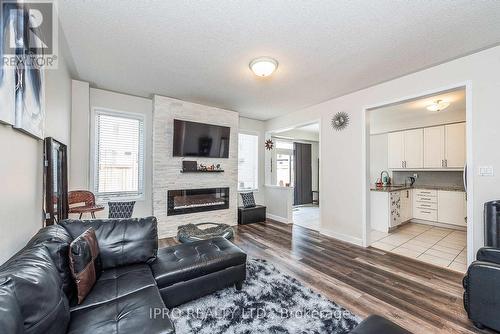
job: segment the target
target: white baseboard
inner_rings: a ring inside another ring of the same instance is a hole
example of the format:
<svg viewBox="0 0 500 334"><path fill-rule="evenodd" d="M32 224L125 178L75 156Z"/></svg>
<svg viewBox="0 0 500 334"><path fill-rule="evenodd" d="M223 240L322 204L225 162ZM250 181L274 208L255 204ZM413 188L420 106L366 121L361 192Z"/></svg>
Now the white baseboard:
<svg viewBox="0 0 500 334"><path fill-rule="evenodd" d="M287 224L291 224L293 222L288 221L288 219L283 217L267 213L266 215L266 219L267 218L283 223Z"/></svg>
<svg viewBox="0 0 500 334"><path fill-rule="evenodd" d="M321 228L320 230L320 234L337 239L343 241L359 246L363 246L362 238L359 238L344 234L332 231L327 229Z"/></svg>

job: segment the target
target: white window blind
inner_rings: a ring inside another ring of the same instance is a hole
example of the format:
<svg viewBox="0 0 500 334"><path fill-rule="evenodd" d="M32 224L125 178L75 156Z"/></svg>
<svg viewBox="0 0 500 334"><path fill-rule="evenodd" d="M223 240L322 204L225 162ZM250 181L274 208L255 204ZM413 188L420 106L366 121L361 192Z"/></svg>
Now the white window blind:
<svg viewBox="0 0 500 334"><path fill-rule="evenodd" d="M253 190L258 190L258 136L256 135L239 133L238 154L238 191Z"/></svg>
<svg viewBox="0 0 500 334"><path fill-rule="evenodd" d="M139 115L136 116L127 114L115 113L103 111L95 111L95 125L94 190L98 197L125 197L138 196L143 194L144 174L144 119Z"/></svg>

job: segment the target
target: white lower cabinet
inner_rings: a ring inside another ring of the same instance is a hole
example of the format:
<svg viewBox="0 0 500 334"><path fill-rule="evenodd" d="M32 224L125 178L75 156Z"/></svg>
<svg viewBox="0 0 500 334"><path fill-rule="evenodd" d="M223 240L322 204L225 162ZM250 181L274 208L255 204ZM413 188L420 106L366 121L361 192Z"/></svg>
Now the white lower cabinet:
<svg viewBox="0 0 500 334"><path fill-rule="evenodd" d="M462 226L466 226L466 209L465 192L457 191L431 190L422 190L418 189L414 190L413 211L413 218L437 222L446 224Z"/></svg>
<svg viewBox="0 0 500 334"><path fill-rule="evenodd" d="M393 228L411 219L417 219L459 226L466 226L466 209L465 192L457 191L449 191L418 189L409 189L400 191L386 192L372 191L370 196L371 216L371 229L383 232L388 232Z"/></svg>
<svg viewBox="0 0 500 334"><path fill-rule="evenodd" d="M437 222L443 223L462 226L466 226L466 201L464 192L450 191L438 191L438 199L437 201L438 207L437 211L438 213Z"/></svg>
<svg viewBox="0 0 500 334"><path fill-rule="evenodd" d="M413 218L412 195L412 191L413 190L409 189L408 190L404 190L400 192L401 202L401 222L405 222Z"/></svg>

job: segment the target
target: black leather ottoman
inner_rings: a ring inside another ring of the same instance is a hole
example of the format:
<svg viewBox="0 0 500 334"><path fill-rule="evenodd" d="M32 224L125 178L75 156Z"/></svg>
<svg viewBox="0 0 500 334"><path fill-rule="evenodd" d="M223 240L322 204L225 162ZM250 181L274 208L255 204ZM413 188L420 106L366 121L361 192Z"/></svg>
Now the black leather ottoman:
<svg viewBox="0 0 500 334"><path fill-rule="evenodd" d="M240 249L229 241L222 237L198 241L190 243L159 249L157 258L151 265L152 270L163 300L168 309L234 284L240 290L246 277L246 254Z"/></svg>
<svg viewBox="0 0 500 334"><path fill-rule="evenodd" d="M244 208L246 207L238 207L238 224L247 224L261 222L265 222L266 220L266 206L257 205L253 207Z"/></svg>

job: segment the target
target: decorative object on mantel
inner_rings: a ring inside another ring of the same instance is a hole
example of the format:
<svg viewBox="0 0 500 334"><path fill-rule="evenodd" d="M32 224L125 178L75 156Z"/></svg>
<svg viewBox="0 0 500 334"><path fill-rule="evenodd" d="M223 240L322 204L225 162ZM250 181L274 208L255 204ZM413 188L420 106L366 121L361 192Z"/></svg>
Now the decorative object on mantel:
<svg viewBox="0 0 500 334"><path fill-rule="evenodd" d="M184 160L186 161L182 161L182 169L184 172L189 171L197 171L197 161L192 161Z"/></svg>
<svg viewBox="0 0 500 334"><path fill-rule="evenodd" d="M224 172L223 168L222 170L220 164L215 165L213 164L209 166L202 164L198 166L196 161L183 161L183 168L180 173L200 173L205 172L212 173L210 172L217 173Z"/></svg>
<svg viewBox="0 0 500 334"><path fill-rule="evenodd" d="M344 129L348 126L349 122L349 115L345 112L338 112L333 116L331 123L334 130L340 131Z"/></svg>
<svg viewBox="0 0 500 334"><path fill-rule="evenodd" d="M271 139L267 139L265 142L265 148L268 150L272 150L274 146L274 144L272 140Z"/></svg>
<svg viewBox="0 0 500 334"><path fill-rule="evenodd" d="M187 243L202 240L209 239L221 236L229 240L234 237L234 232L231 226L226 224L222 224L207 222L208 223L203 223L182 225L178 227L177 237L180 243ZM211 225L213 226L203 229L199 228L202 226L206 226L207 225Z"/></svg>

